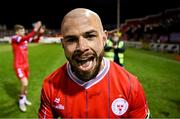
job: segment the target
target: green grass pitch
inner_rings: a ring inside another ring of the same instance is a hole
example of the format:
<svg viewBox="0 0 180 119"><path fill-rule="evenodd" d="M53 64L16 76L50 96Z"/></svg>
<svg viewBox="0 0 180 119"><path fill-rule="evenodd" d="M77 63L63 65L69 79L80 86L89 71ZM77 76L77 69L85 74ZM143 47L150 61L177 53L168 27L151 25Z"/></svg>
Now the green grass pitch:
<svg viewBox="0 0 180 119"><path fill-rule="evenodd" d="M66 61L62 47L58 44L29 44L29 54L30 76L28 92L28 98L32 101L33 105L27 108L27 112L23 113L18 108L18 102L19 82L15 75L13 68L13 57L11 45L7 44L0 44L0 118L37 118L37 114L40 102L40 93L42 85L43 79L53 71L60 66L66 62ZM160 117L171 118L180 117L180 66L180 62L174 60L172 55L164 53L159 53L137 49L127 48L125 55L125 68L133 74L137 76L143 87L144 87L150 110L153 117Z"/></svg>

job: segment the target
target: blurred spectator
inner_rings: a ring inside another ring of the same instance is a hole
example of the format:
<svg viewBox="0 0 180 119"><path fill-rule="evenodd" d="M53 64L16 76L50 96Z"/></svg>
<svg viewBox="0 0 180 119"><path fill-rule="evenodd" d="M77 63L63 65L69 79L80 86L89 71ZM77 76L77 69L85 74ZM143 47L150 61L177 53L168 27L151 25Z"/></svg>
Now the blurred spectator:
<svg viewBox="0 0 180 119"><path fill-rule="evenodd" d="M120 65L120 66L124 66L124 56L125 48L125 44L124 40L120 39L122 38L122 34L120 33L116 33L118 32L114 33L113 32L112 37L108 38L104 49L105 49L105 56L112 61L113 61Z"/></svg>

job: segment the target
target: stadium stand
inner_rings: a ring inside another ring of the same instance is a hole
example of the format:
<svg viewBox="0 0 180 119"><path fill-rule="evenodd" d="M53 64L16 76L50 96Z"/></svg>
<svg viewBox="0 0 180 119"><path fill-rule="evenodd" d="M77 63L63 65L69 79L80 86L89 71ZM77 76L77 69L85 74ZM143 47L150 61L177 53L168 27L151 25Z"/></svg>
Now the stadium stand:
<svg viewBox="0 0 180 119"><path fill-rule="evenodd" d="M179 54L180 50L179 48L180 40L180 6L179 8L169 9L157 14L151 15L145 16L147 17L133 19L129 19L123 24L122 24L120 28L121 32L127 36L125 38L127 45L131 46L138 48L148 48L155 51L160 51L164 52L175 53Z"/></svg>

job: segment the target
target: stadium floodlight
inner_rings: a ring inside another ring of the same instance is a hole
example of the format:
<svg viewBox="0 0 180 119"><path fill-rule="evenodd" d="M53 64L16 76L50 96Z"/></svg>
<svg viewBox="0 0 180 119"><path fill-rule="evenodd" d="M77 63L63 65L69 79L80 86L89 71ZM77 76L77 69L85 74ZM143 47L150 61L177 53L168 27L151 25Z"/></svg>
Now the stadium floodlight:
<svg viewBox="0 0 180 119"><path fill-rule="evenodd" d="M117 0L117 31L119 29L120 25L120 0Z"/></svg>

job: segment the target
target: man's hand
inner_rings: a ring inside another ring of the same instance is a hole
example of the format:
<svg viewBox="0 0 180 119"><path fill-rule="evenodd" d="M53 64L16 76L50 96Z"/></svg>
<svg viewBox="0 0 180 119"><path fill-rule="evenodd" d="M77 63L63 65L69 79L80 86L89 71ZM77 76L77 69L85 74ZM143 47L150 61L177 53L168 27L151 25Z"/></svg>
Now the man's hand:
<svg viewBox="0 0 180 119"><path fill-rule="evenodd" d="M34 23L34 31L37 32L38 32L42 24L41 21L37 21L39 22Z"/></svg>
<svg viewBox="0 0 180 119"><path fill-rule="evenodd" d="M40 34L43 34L45 31L45 25L41 26L41 27L39 31Z"/></svg>

